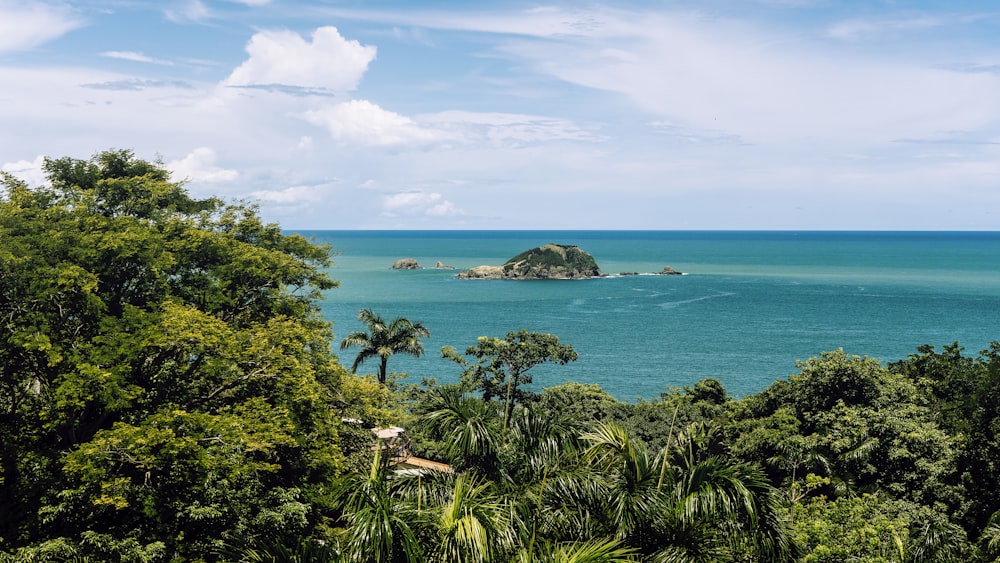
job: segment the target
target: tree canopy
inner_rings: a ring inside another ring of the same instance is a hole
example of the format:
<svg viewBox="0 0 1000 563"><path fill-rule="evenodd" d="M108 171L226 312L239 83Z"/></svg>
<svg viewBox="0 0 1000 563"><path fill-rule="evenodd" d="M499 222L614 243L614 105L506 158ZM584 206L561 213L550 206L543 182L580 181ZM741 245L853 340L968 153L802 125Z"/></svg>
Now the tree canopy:
<svg viewBox="0 0 1000 563"><path fill-rule="evenodd" d="M560 343L557 335L521 330L507 333L504 338L480 336L476 344L466 348L465 355L476 361L472 364L451 347L442 348L442 355L463 367L462 381L471 388L481 388L485 401L500 396L504 397L504 426L507 426L514 405L530 395L519 386L533 382L529 370L538 365L549 362L563 364L576 360L578 356L570 345Z"/></svg>
<svg viewBox="0 0 1000 563"><path fill-rule="evenodd" d="M196 556L210 552L228 537L251 537L278 529L287 534L305 533L323 522L321 503L312 502L323 485L346 464L338 429L353 386L342 384L347 374L329 351L330 327L318 314L317 298L338 284L328 276L329 250L260 220L255 207L193 197L159 165L141 160L128 151L106 151L89 160L66 158L44 161L48 185L35 188L5 174L0 195L0 449L0 550L38 543L47 549L99 559L146 560Z"/></svg>

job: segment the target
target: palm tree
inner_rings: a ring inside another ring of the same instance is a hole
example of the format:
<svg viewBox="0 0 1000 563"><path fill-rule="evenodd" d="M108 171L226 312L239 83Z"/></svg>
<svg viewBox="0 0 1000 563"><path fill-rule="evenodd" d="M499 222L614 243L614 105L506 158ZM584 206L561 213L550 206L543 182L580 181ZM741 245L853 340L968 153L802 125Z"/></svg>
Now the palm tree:
<svg viewBox="0 0 1000 563"><path fill-rule="evenodd" d="M584 454L584 459L591 463L602 477L598 482L604 490L601 496L607 500L603 508L604 520L615 539L640 548L650 544L651 519L665 504L665 494L660 491L658 483L660 473L658 459L639 444L633 441L629 433L621 424L610 422L597 425L593 432L586 433L582 438L591 444Z"/></svg>
<svg viewBox="0 0 1000 563"><path fill-rule="evenodd" d="M496 493L491 483L474 474L467 473L456 476L452 497L439 509L436 525L439 541L435 559L443 562L479 562L504 560L504 554L509 552L516 543L518 526L514 512L508 501Z"/></svg>
<svg viewBox="0 0 1000 563"><path fill-rule="evenodd" d="M606 502L603 516L608 532L625 545L635 547L653 560L683 562L729 560L735 554L749 554L761 560L774 561L789 560L793 549L779 515L779 492L771 487L760 468L708 453L712 429L693 425L677 436L676 444L654 455L640 444L635 443L621 424L605 423L583 437L592 444L585 454L603 476Z"/></svg>
<svg viewBox="0 0 1000 563"><path fill-rule="evenodd" d="M387 324L383 318L370 309L362 309L356 318L368 327L368 331L356 331L348 334L340 344L341 351L350 347L362 347L350 369L355 372L362 363L371 358L380 357L379 382L385 385L386 379L388 358L397 353L404 353L418 358L424 351L423 345L420 339L429 337L431 332L420 322L412 322L408 319L400 317Z"/></svg>
<svg viewBox="0 0 1000 563"><path fill-rule="evenodd" d="M493 480L500 480L498 461L498 454L500 447L500 435L499 420L495 403L485 401L468 395L458 385L447 385L436 389L432 398L434 410L425 415L423 421L433 434L446 441L448 449L449 462L460 470L473 470Z"/></svg>
<svg viewBox="0 0 1000 563"><path fill-rule="evenodd" d="M517 563L629 563L637 560L635 550L621 545L617 540L598 539L596 540L559 543L544 543L536 553L531 553L523 549L518 553Z"/></svg>
<svg viewBox="0 0 1000 563"><path fill-rule="evenodd" d="M380 443L377 448L368 474L349 473L339 478L334 484L334 495L338 500L348 526L344 547L346 562L360 562L392 563L399 561L415 563L423 560L423 555L411 522L415 518L407 509L404 500L396 497L390 487L388 465L382 459L382 448Z"/></svg>
<svg viewBox="0 0 1000 563"><path fill-rule="evenodd" d="M391 494L398 504L395 508L398 513L405 513L421 543L422 560L442 563L507 561L516 548L520 531L523 527L514 508L512 499L502 493L493 482L474 471L448 474L423 470L414 470L399 473L390 478Z"/></svg>
<svg viewBox="0 0 1000 563"><path fill-rule="evenodd" d="M979 542L983 554L994 559L992 560L1000 559L1000 511L996 511L989 519L986 527L981 534Z"/></svg>

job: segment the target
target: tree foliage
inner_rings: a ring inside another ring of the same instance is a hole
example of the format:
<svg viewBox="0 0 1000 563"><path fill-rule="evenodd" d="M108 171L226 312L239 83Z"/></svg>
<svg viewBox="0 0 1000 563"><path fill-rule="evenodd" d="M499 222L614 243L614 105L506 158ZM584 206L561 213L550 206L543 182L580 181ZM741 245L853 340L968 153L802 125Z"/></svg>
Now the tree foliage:
<svg viewBox="0 0 1000 563"><path fill-rule="evenodd" d="M353 347L361 347L350 370L356 371L360 365L369 359L378 358L380 362L378 375L379 383L386 384L388 359L395 354L402 353L417 357L423 354L424 348L420 339L429 337L431 332L420 322L414 322L402 317L396 318L387 323L381 316L369 309L361 309L357 318L369 329L365 331L356 331L349 334L341 341L341 350Z"/></svg>
<svg viewBox="0 0 1000 563"><path fill-rule="evenodd" d="M329 249L262 223L255 207L193 197L158 164L137 159L129 151L107 151L87 160L46 160L47 185L33 188L4 173L0 202L0 561L760 561L996 561L1000 551L1000 342L973 356L956 344L920 347L907 358L886 365L873 358L828 351L798 364L800 372L738 401L714 378L667 390L652 401L620 402L594 385L567 383L530 394L526 389L538 364L574 362L577 353L553 335L520 330L499 338L482 337L463 353L442 349L461 369L461 384L410 389L407 401L384 383L387 359L397 353L421 355L428 328L400 317L388 323L367 308L358 315L368 330L349 334L341 347L360 346L352 371L369 358L380 358L380 381L351 375L331 352L331 328L319 315L317 300L337 283L328 277ZM396 423L394 409L407 407L413 448L450 464L447 471L394 470L400 449L376 443L370 427Z"/></svg>
<svg viewBox="0 0 1000 563"><path fill-rule="evenodd" d="M193 198L157 164L139 160L130 151L106 151L87 161L68 158L44 161L49 184L34 189L7 174L0 199L0 489L0 545L7 550L36 545L99 560L181 558L207 553L230 535L250 536L277 528L292 536L313 529L323 517L315 493L344 467L336 414L354 400L341 386L347 376L329 350L330 326L319 317L316 300L337 283L327 276L329 250L261 221L254 207Z"/></svg>
<svg viewBox="0 0 1000 563"><path fill-rule="evenodd" d="M571 346L560 343L556 335L521 330L516 332L510 332L503 338L480 336L476 345L468 346L464 354L476 362L472 363L450 347L443 348L442 354L463 367L462 380L470 388L482 390L484 399L488 401L497 397L504 397L504 428L508 425L513 406L531 396L519 386L533 383L529 369L548 362L563 364L576 360L578 356Z"/></svg>

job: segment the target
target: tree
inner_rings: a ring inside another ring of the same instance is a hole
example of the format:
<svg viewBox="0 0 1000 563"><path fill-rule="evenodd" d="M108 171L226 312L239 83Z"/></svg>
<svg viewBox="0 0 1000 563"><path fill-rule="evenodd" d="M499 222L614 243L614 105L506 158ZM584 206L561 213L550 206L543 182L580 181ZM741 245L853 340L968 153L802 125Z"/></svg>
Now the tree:
<svg viewBox="0 0 1000 563"><path fill-rule="evenodd" d="M388 465L382 458L384 448L376 446L370 469L367 474L349 473L337 480L336 487L337 497L344 512L349 525L345 547L347 561L361 562L389 563L399 561L414 562L423 561L422 553L413 524L413 515L407 511L405 501L392 494L390 487Z"/></svg>
<svg viewBox="0 0 1000 563"><path fill-rule="evenodd" d="M355 400L341 383L350 377L330 352L330 326L320 317L317 300L337 283L326 275L330 250L261 221L254 206L228 205L217 199L193 199L160 165L137 159L130 151L106 151L89 160L45 160L48 185L34 189L6 174L0 183L0 432L0 544L4 550L55 549L96 560L199 559L233 535L249 539L278 529L292 537L307 535L322 524L323 488L346 464L340 444L341 413Z"/></svg>
<svg viewBox="0 0 1000 563"><path fill-rule="evenodd" d="M583 438L591 444L584 455L598 473L598 497L604 500L601 512L605 532L653 560L676 561L707 561L730 560L737 554L749 555L764 561L782 561L790 558L794 551L779 516L779 496L758 468L732 459L712 454L713 429L703 424L693 424L678 435L673 445L655 454L635 442L623 426L616 423L602 423Z"/></svg>
<svg viewBox="0 0 1000 563"><path fill-rule="evenodd" d="M422 417L420 424L428 427L431 435L444 442L450 463L462 470L471 469L491 478L497 478L499 473L498 460L500 445L499 427L497 427L498 415L495 403L491 403L466 395L460 387L452 385L435 389L431 400L432 410Z"/></svg>
<svg viewBox="0 0 1000 563"><path fill-rule="evenodd" d="M369 309L362 309L356 318L368 327L368 331L356 331L348 334L340 344L341 351L354 346L361 348L350 370L355 372L361 364L370 359L376 357L380 359L378 378L380 383L385 384L387 375L387 361L393 354L402 353L417 357L421 356L425 350L420 339L429 337L431 332L420 322L412 322L408 319L400 317L387 324L383 318Z"/></svg>
<svg viewBox="0 0 1000 563"><path fill-rule="evenodd" d="M484 399L488 401L499 396L504 396L504 429L508 426L513 406L529 395L519 388L521 384L530 384L532 380L529 369L547 362L562 364L577 360L578 356L570 345L561 344L556 335L532 332L523 329L517 332L510 332L502 339L495 337L479 337L476 345L467 347L465 355L474 358L477 363L471 364L451 347L442 348L442 355L463 366L462 382L470 387L482 389Z"/></svg>
<svg viewBox="0 0 1000 563"><path fill-rule="evenodd" d="M905 501L892 499L880 494L863 494L858 496L828 500L822 497L814 498L802 508L801 517L797 518L791 532L802 549L801 560L808 563L851 561L879 561L899 563L973 561L972 551L963 530L929 508Z"/></svg>

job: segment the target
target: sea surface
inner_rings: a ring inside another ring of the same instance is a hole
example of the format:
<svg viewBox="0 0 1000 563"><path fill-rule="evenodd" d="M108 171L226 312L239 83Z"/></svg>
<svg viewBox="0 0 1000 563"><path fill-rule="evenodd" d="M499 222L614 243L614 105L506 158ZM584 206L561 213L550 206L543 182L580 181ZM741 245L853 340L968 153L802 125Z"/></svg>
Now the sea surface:
<svg viewBox="0 0 1000 563"><path fill-rule="evenodd" d="M336 253L330 273L341 285L327 293L321 311L333 324L337 343L346 333L365 328L354 318L360 309L369 307L389 320L401 316L424 322L431 332L423 357L393 356L388 369L408 375L407 383L426 377L449 383L457 380L461 368L439 356L442 345L463 350L481 336L501 336L520 329L552 333L579 352L579 360L563 366L541 365L532 370L535 390L568 381L597 384L620 400L654 399L667 389L691 385L705 377L719 378L732 396L743 397L797 372L796 362L835 349L888 362L908 357L923 343L939 347L957 341L972 355L1000 337L1000 232L522 231L296 231L320 243L329 243ZM485 264L498 265L520 252L548 243L577 245L592 254L607 277L584 280L509 281L455 279L458 270ZM399 258L416 258L425 270L393 271L390 266ZM667 264L686 276L617 275L622 272L660 272ZM356 349L338 352L344 364L351 365ZM377 363L364 364L359 373L375 373ZM438 261L457 270L433 269Z"/></svg>

